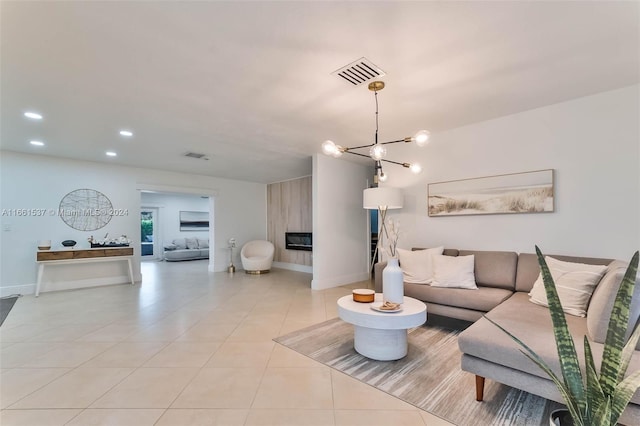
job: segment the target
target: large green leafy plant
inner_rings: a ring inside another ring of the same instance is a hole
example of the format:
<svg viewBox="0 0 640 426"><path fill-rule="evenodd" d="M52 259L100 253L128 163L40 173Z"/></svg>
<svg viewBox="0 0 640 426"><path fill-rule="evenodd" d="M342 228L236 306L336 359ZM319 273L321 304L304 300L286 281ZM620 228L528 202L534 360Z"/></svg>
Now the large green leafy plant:
<svg viewBox="0 0 640 426"><path fill-rule="evenodd" d="M588 339L584 335L584 346L586 365L586 377L583 377L573 339L568 329L566 320L553 279L542 254L536 245L536 250L544 283L550 311L561 370L562 378L558 377L546 363L530 348L518 338L487 317L486 318L506 333L520 345L522 352L548 374L557 387L564 399L575 426L598 426L615 425L635 392L640 386L640 371L636 371L625 378L626 371L640 336L640 322L635 324L632 334L625 343L625 338L629 320L630 306L638 267L639 253L634 254L621 283L613 306L602 356L602 361L599 375L596 370L592 352Z"/></svg>

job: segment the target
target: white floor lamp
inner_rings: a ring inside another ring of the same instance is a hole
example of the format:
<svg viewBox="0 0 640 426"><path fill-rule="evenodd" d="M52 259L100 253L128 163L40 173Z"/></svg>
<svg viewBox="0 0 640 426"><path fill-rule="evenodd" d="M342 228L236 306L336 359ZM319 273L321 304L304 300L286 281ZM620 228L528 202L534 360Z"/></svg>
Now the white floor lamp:
<svg viewBox="0 0 640 426"><path fill-rule="evenodd" d="M380 220L378 234L379 236L374 253L371 260L370 271L372 270L380 247L382 246L383 232L385 237L388 237L385 221L387 210L392 209L398 209L403 207L403 195L401 190L397 188L386 187L366 188L363 193L363 208L371 210L378 210L380 216Z"/></svg>

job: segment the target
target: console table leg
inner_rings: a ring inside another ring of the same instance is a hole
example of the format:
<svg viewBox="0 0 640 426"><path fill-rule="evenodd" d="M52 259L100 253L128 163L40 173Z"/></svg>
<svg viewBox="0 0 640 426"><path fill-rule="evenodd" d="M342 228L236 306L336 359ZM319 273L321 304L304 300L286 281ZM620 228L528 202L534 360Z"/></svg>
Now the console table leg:
<svg viewBox="0 0 640 426"><path fill-rule="evenodd" d="M132 285L135 285L133 272L131 259L129 257L127 260L128 263L129 277Z"/></svg>
<svg viewBox="0 0 640 426"><path fill-rule="evenodd" d="M35 293L35 297L38 297L40 292L42 279L44 268L44 264L40 262L38 269L37 280Z"/></svg>

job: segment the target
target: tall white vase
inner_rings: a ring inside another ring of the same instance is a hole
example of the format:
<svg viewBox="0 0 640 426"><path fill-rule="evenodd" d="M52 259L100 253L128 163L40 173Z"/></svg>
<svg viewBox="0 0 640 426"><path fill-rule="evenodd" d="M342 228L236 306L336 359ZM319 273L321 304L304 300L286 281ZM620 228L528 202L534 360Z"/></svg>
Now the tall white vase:
<svg viewBox="0 0 640 426"><path fill-rule="evenodd" d="M383 291L383 300L386 301L396 303L403 303L404 294L403 281L403 275L397 258L390 258L386 266L383 271L382 283Z"/></svg>

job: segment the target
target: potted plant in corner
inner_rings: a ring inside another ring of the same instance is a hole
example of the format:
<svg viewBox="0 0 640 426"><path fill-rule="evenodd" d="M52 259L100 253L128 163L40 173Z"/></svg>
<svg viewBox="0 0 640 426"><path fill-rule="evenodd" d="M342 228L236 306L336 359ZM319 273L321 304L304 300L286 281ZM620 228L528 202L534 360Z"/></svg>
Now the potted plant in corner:
<svg viewBox="0 0 640 426"><path fill-rule="evenodd" d="M507 334L522 347L521 351L544 371L556 385L564 400L573 423L566 423L566 419L561 421L560 425L571 424L578 426L600 426L615 425L635 392L640 386L640 371L635 372L625 378L626 371L640 336L640 320L635 326L629 339L625 343L625 338L629 320L629 312L638 266L639 252L634 254L621 283L613 306L604 347L600 372L596 370L590 345L588 339L584 335L584 344L586 368L586 378L583 377L573 339L568 329L566 320L553 279L542 254L536 245L536 251L543 279L553 326L558 355L563 378L558 377L544 361L530 348L519 339L495 322L484 316L491 322ZM555 425L553 418L550 424Z"/></svg>

